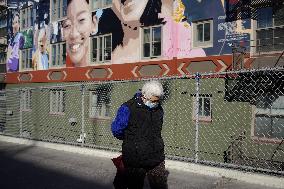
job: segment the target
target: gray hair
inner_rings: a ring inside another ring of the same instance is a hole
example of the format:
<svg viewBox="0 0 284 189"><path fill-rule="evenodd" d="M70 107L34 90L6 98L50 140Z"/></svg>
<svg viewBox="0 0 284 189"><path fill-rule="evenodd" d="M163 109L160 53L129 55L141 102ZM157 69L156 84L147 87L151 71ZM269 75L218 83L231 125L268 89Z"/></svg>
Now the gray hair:
<svg viewBox="0 0 284 189"><path fill-rule="evenodd" d="M152 96L162 97L164 93L163 90L162 84L158 81L154 80L152 80L147 82L143 85L142 89L142 93L146 98L150 98Z"/></svg>

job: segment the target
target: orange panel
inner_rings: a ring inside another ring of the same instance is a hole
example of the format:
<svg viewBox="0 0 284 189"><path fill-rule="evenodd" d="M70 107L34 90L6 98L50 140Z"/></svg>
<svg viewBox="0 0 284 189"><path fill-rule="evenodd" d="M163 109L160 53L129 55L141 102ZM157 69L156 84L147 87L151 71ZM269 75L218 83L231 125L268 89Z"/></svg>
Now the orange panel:
<svg viewBox="0 0 284 189"><path fill-rule="evenodd" d="M184 74L188 75L189 73L186 68L192 60L193 62L200 61L200 62L204 61L209 60L213 61L216 66L216 72L223 71L221 70L230 66L232 61L232 55L226 55L224 56L213 56L193 58L178 59L154 61L142 62L120 64L104 65L97 65L85 67L73 67L68 56L67 59L66 68L33 71L27 72L7 73L6 83L24 83L47 82L67 82L90 81L117 80L127 80L140 79L141 77L139 71L143 65L159 65L162 70L157 77L175 76L176 75L182 76ZM95 68L102 68L106 70L107 74L106 78L93 78L89 77L88 72ZM48 75L54 71L59 71L64 72L65 77L60 80L49 80ZM19 77L21 73L28 73L32 74L32 79L29 81L19 81L18 77Z"/></svg>

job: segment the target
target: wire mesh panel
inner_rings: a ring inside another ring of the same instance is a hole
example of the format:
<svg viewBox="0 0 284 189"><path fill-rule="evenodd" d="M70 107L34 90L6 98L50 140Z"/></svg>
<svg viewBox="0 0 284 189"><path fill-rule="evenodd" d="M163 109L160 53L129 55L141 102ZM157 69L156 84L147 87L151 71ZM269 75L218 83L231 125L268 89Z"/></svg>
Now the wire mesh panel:
<svg viewBox="0 0 284 189"><path fill-rule="evenodd" d="M203 163L265 171L283 174L284 166L284 115L283 68L269 69L208 74L204 73L183 77L160 78L165 94L161 102L164 110L164 122L162 134L165 144L165 151L168 158L175 158ZM27 84L23 87L17 85L6 90L5 106L5 122L3 134L23 137L38 140L112 150L120 150L122 142L111 135L111 124L119 107L125 102L134 96L150 78L136 81L108 81L81 83Z"/></svg>
<svg viewBox="0 0 284 189"><path fill-rule="evenodd" d="M39 119L37 123L39 134L39 140L45 140L55 142L75 144L78 143L78 139L80 138L82 125L81 123L82 109L81 101L82 91L80 86L75 85L73 86L48 86L40 88L40 92L41 106L38 107L38 111L39 115L37 116Z"/></svg>
<svg viewBox="0 0 284 189"><path fill-rule="evenodd" d="M34 114L36 113L35 108L37 103L38 103L36 99L37 91L35 88L22 88L19 90L20 110L19 108L20 116L20 121L19 126L20 124L21 128L20 136L26 138L35 138L35 133L36 135L35 129L37 128L36 125L37 122L36 122ZM34 99L34 101L31 100Z"/></svg>
<svg viewBox="0 0 284 189"><path fill-rule="evenodd" d="M241 165L264 169L269 169L283 172L284 158L283 144L284 134L284 80L283 69L271 69L246 72L238 72L231 74L227 74L225 80L225 87L226 91L224 97L227 107L231 107L232 111L227 117L230 118L234 115L238 118L234 121L227 125L227 127L232 127L232 123L235 128L232 131L234 135L231 140L225 139L230 143L224 153L224 158L225 162Z"/></svg>
<svg viewBox="0 0 284 189"><path fill-rule="evenodd" d="M6 92L6 115L5 130L2 132L7 135L17 136L21 136L22 128L20 117L20 102L19 93L20 93L19 89L7 89Z"/></svg>
<svg viewBox="0 0 284 189"><path fill-rule="evenodd" d="M86 85L86 89L85 104L86 102L85 111L85 123L86 141L86 145L93 147L108 148L121 148L117 141L112 137L111 132L110 125L115 113L114 109L116 101L114 100L116 95L114 91L114 84L110 83L98 83L94 84Z"/></svg>
<svg viewBox="0 0 284 189"><path fill-rule="evenodd" d="M5 129L6 121L6 93L5 91L1 91L0 94L0 133L3 133Z"/></svg>
<svg viewBox="0 0 284 189"><path fill-rule="evenodd" d="M6 110L7 112L6 107L6 93L5 91L1 91L0 94L0 133L3 133L5 129L6 121Z"/></svg>
<svg viewBox="0 0 284 189"><path fill-rule="evenodd" d="M175 156L189 158L194 158L195 130L194 123L192 120L192 113L193 97L191 96L195 94L195 83L194 79L166 79L162 81L165 91L165 95L162 101L164 112L163 139L164 137L166 154L169 156Z"/></svg>

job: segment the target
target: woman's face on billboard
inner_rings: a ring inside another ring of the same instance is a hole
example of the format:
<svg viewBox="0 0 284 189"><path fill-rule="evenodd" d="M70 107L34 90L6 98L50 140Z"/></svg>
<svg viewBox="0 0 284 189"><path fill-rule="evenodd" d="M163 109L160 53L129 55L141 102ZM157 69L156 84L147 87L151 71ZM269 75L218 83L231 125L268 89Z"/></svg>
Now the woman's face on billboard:
<svg viewBox="0 0 284 189"><path fill-rule="evenodd" d="M121 21L125 23L133 21L138 21L142 15L148 2L153 0L113 0L113 8L117 10L115 11L118 12L120 17Z"/></svg>
<svg viewBox="0 0 284 189"><path fill-rule="evenodd" d="M92 19L91 14L89 10L89 4L84 0L72 0L68 6L67 11L67 19L63 23L63 30L65 41L66 39L67 52L71 60L75 66L82 66L87 64L88 57L89 41L89 37L91 33L95 30L95 25Z"/></svg>

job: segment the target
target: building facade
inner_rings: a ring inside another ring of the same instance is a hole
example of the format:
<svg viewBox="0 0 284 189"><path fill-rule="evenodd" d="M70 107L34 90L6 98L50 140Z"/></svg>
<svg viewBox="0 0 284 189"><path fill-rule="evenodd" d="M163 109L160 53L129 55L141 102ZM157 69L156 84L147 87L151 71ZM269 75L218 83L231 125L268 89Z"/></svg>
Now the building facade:
<svg viewBox="0 0 284 189"><path fill-rule="evenodd" d="M196 72L221 72L232 68L232 49L236 44L246 47L245 51L249 54L241 67L248 68L253 67L252 63L258 64L255 57L268 52L280 53L283 48L283 9L275 9L274 1L267 1L268 3L254 1L229 1L221 0L216 2L205 0L184 1L180 0L156 1L144 1L136 6L140 10L138 12L134 7L135 2L105 1L87 1L82 3L75 1L60 0L56 1L10 1L9 5L17 4L18 10L10 9L7 21L8 33L7 49L9 55L6 60L7 66L7 83L65 81L83 81L101 79L108 80L137 78L141 77L192 74ZM86 18L83 23L75 19L74 11L79 11L78 2L81 6L81 10L86 10ZM250 10L242 10L252 16L242 15L238 17L237 13L241 8L246 6L248 2L252 4ZM13 17L19 21L13 34ZM16 47L10 45L16 37ZM70 15L68 16L67 4L70 5ZM258 65L258 67L271 66L273 65ZM74 77L74 70L78 70Z"/></svg>

